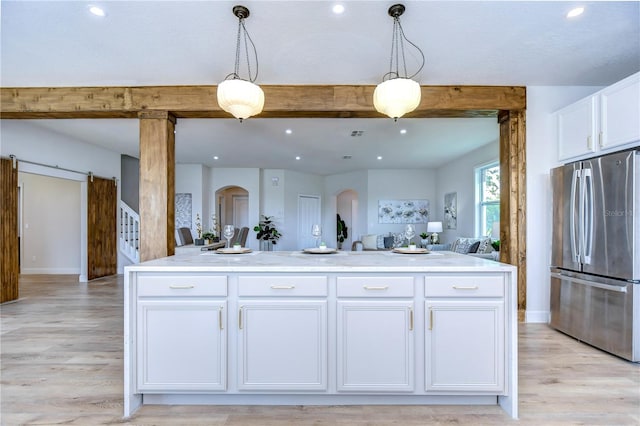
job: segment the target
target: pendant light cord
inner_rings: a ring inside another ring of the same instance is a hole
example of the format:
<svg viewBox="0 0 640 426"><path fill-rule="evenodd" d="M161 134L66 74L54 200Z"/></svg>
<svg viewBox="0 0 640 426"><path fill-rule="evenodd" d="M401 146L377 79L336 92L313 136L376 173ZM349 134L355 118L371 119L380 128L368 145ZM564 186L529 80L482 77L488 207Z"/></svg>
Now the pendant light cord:
<svg viewBox="0 0 640 426"><path fill-rule="evenodd" d="M235 79L241 79L239 72L240 70L240 58L241 42L244 41L245 51L245 55L247 62L248 79L252 84L257 79L259 66L258 61L257 50L253 41L248 33L244 24L244 18L239 18L238 30L237 35L236 52L234 72L226 76L225 80L230 78ZM250 42L253 52L256 66L255 75L252 76L251 67L249 57L249 44Z"/></svg>
<svg viewBox="0 0 640 426"><path fill-rule="evenodd" d="M400 53L402 56L402 61L404 74L403 78L411 79L420 73L425 64L425 56L421 49L414 43L409 40L404 33L403 29L398 16L393 16L394 22L392 40L392 44L390 60L389 72L383 75L383 81L386 79L400 78ZM404 42L405 41L415 48L420 53L422 60L422 62L418 70L410 76L407 75L406 59L405 55ZM393 66L394 62L394 52L395 54L395 71Z"/></svg>

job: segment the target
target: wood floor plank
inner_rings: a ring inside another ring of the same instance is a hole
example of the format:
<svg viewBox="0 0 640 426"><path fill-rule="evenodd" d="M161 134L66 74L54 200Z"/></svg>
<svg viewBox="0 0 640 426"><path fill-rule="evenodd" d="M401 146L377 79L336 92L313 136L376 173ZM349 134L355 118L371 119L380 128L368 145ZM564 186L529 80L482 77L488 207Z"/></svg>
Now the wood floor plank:
<svg viewBox="0 0 640 426"><path fill-rule="evenodd" d="M20 276L20 300L0 306L0 424L9 426L55 424L86 425L130 424L147 425L268 425L491 425L495 424L544 425L640 425L640 365L628 362L579 342L542 324L520 324L519 337L520 420L512 420L497 406L337 406L321 407L305 406L277 407L251 406L143 406L131 419L123 420L123 277L109 277L89 283L79 283L76 276L30 276Z"/></svg>

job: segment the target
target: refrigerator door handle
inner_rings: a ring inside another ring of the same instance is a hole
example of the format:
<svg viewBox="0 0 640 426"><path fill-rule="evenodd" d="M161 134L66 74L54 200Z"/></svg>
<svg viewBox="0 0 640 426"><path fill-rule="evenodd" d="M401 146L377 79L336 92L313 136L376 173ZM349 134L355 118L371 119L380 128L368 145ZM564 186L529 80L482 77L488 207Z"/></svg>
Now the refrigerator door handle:
<svg viewBox="0 0 640 426"><path fill-rule="evenodd" d="M582 279L573 277L558 273L551 272L550 275L551 277L576 283L588 286L621 293L627 293L627 287L623 285L623 286L610 285Z"/></svg>
<svg viewBox="0 0 640 426"><path fill-rule="evenodd" d="M575 213L576 204L577 198L579 194L577 192L578 186L581 176L580 170L574 170L573 173L571 186L570 205L570 241L572 258L575 263L580 263L580 256L578 250L578 245L576 239L578 236L578 232L576 232Z"/></svg>
<svg viewBox="0 0 640 426"><path fill-rule="evenodd" d="M583 244L582 261L586 264L591 264L592 247L593 239L594 217L593 181L592 178L592 170L587 168L583 170L583 181L582 185L584 196L583 218L582 222L583 230L582 234Z"/></svg>

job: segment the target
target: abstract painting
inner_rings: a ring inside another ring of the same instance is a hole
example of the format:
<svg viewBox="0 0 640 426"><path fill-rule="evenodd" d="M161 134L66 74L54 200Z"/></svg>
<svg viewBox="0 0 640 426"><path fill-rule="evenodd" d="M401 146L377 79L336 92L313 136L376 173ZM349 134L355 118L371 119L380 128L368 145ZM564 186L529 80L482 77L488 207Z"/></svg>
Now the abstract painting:
<svg viewBox="0 0 640 426"><path fill-rule="evenodd" d="M192 193L175 193L175 228L178 229L184 227L191 229L192 227Z"/></svg>
<svg viewBox="0 0 640 426"><path fill-rule="evenodd" d="M455 192L445 194L444 199L444 229L457 229L457 193Z"/></svg>
<svg viewBox="0 0 640 426"><path fill-rule="evenodd" d="M378 215L379 223L388 224L415 223L427 223L429 216L429 200L379 200L379 211Z"/></svg>

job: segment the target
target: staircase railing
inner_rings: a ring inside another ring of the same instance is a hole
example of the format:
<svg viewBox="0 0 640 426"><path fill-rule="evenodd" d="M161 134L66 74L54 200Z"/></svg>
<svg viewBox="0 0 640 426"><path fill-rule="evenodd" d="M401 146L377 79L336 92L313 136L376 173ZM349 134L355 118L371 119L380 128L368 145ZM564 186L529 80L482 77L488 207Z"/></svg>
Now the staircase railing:
<svg viewBox="0 0 640 426"><path fill-rule="evenodd" d="M140 263L139 241L140 219L139 214L121 200L120 205L120 222L121 226L119 242L121 252L134 263Z"/></svg>

